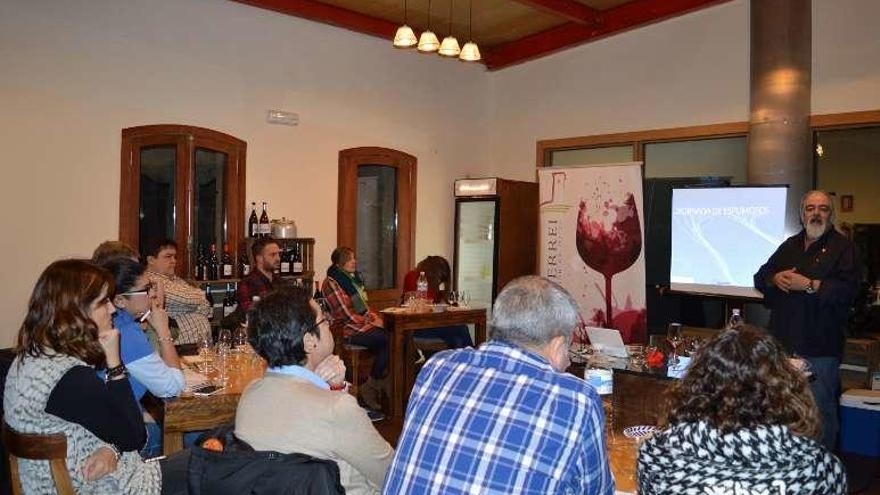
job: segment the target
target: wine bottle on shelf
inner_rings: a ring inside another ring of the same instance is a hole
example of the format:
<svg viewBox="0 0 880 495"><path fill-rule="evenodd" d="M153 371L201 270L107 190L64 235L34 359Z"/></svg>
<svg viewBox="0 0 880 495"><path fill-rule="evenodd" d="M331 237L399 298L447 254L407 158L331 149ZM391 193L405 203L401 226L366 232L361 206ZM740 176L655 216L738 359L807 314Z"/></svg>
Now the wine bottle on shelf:
<svg viewBox="0 0 880 495"><path fill-rule="evenodd" d="M199 244L194 258L195 260L193 267L193 275L195 280L201 281L205 280L204 261L204 255L202 246Z"/></svg>
<svg viewBox="0 0 880 495"><path fill-rule="evenodd" d="M216 248L216 244L210 244L210 253L206 262L206 271L208 275L208 280L218 280L218 270L219 262L217 257Z"/></svg>
<svg viewBox="0 0 880 495"><path fill-rule="evenodd" d="M223 253L221 260L221 268L222 278L232 278L234 273L234 266L233 259L230 253L228 244L224 244L224 248Z"/></svg>
<svg viewBox="0 0 880 495"><path fill-rule="evenodd" d="M268 238L271 234L271 229L269 217L267 211L267 204L264 200L262 203L262 212L259 219L259 223L260 237Z"/></svg>
<svg viewBox="0 0 880 495"><path fill-rule="evenodd" d="M286 248L282 248L280 255L280 275L291 275L291 249L284 247Z"/></svg>
<svg viewBox="0 0 880 495"><path fill-rule="evenodd" d="M237 306L237 302L234 291L232 289L232 284L228 284L225 297L223 303L223 311L224 317L228 316L236 310Z"/></svg>
<svg viewBox="0 0 880 495"><path fill-rule="evenodd" d="M239 276L242 278L248 276L251 270L250 262L246 253L242 252L239 257Z"/></svg>
<svg viewBox="0 0 880 495"><path fill-rule="evenodd" d="M293 253L292 266L292 274L301 274L303 271L303 264L301 248L300 244L295 244L292 249Z"/></svg>
<svg viewBox="0 0 880 495"><path fill-rule="evenodd" d="M211 292L210 285L206 285L205 288L205 297L209 306L211 307L211 312L208 317L209 320L213 319L213 313L214 303L213 298Z"/></svg>
<svg viewBox="0 0 880 495"><path fill-rule="evenodd" d="M225 298L218 296L216 297L212 297L211 301L212 307L212 313L215 317L218 315L225 316L223 312L224 305L225 301Z"/></svg>
<svg viewBox="0 0 880 495"><path fill-rule="evenodd" d="M258 227L259 229L259 222L258 217L256 211L256 203L252 201L251 206L252 210L248 220L248 237L255 238L259 236Z"/></svg>

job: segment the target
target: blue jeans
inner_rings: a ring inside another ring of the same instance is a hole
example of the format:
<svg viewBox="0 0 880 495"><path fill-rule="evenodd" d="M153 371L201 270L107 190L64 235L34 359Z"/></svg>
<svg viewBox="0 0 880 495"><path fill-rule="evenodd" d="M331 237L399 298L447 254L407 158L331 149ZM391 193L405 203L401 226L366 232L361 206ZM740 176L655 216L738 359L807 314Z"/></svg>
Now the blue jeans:
<svg viewBox="0 0 880 495"><path fill-rule="evenodd" d="M147 437L146 443L139 452L143 459L148 459L162 455L162 426L155 422L145 422Z"/></svg>
<svg viewBox="0 0 880 495"><path fill-rule="evenodd" d="M822 442L828 449L833 451L836 445L839 428L839 420L838 411L841 386L839 370L841 362L839 358L833 357L804 357L808 361L815 378L811 383L811 389L818 407L822 424Z"/></svg>
<svg viewBox="0 0 880 495"><path fill-rule="evenodd" d="M454 349L466 347L473 347L473 343L467 325L457 325L455 326L443 327L419 330L413 333L416 338L436 339L441 339L449 348Z"/></svg>

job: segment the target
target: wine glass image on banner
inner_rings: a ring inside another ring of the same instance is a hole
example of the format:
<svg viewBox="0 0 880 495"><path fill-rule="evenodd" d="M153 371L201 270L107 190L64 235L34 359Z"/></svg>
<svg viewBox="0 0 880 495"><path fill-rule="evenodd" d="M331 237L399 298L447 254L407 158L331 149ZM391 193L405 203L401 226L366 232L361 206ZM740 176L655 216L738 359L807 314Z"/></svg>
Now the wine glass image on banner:
<svg viewBox="0 0 880 495"><path fill-rule="evenodd" d="M606 303L605 328L613 328L612 291L612 276L627 269L638 259L642 245L640 222L632 192L625 192L622 202L617 203L611 194L603 193L597 185L594 196L588 201L582 200L579 209L576 236L577 251L585 264L603 275L605 280L605 290L604 294Z"/></svg>
<svg viewBox="0 0 880 495"><path fill-rule="evenodd" d="M626 343L644 341L646 330L645 277L642 216L642 183L639 163L568 168L539 172L541 198L540 209L542 274L564 286L577 299L586 325L618 329Z"/></svg>

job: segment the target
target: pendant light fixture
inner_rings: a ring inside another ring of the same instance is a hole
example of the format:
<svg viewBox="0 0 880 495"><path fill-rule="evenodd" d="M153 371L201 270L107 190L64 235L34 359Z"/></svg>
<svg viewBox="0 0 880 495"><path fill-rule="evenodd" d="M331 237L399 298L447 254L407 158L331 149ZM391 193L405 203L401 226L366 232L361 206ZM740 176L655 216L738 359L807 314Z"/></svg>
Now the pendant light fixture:
<svg viewBox="0 0 880 495"><path fill-rule="evenodd" d="M393 45L398 48L411 48L417 44L417 39L414 32L410 26L408 26L407 17L407 1L404 0L404 24L397 29L394 39Z"/></svg>
<svg viewBox="0 0 880 495"><path fill-rule="evenodd" d="M418 47L417 47L420 52L429 53L437 51L440 45L439 41L435 33L431 31L431 0L428 0L428 30L424 31L419 38Z"/></svg>
<svg viewBox="0 0 880 495"><path fill-rule="evenodd" d="M454 7L454 0L450 0L449 20L448 27L448 35L443 40L439 48L439 53L441 56L452 57L457 57L461 52L458 41L453 35L452 30L452 22Z"/></svg>
<svg viewBox="0 0 880 495"><path fill-rule="evenodd" d="M477 44L472 41L472 6L473 0L469 0L468 42L462 47L459 56L459 60L466 62L475 62L480 60L481 58L480 52Z"/></svg>

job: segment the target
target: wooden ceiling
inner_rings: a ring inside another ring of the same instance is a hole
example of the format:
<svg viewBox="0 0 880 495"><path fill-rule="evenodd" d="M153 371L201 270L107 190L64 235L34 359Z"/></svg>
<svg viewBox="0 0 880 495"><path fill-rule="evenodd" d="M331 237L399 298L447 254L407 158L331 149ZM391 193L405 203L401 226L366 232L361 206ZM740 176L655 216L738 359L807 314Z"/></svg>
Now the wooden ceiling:
<svg viewBox="0 0 880 495"><path fill-rule="evenodd" d="M724 2L729 0L430 0L430 19L428 13L429 0L406 0L406 21L418 33L430 27L441 38L450 33L450 10L451 14L451 32L462 44L468 40L470 1L474 10L470 38L479 45L486 66L492 71L554 53L575 46ZM404 22L404 0L233 0L243 3L387 39L390 43L398 26Z"/></svg>

